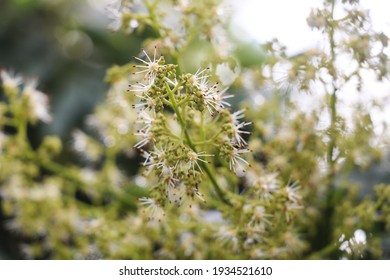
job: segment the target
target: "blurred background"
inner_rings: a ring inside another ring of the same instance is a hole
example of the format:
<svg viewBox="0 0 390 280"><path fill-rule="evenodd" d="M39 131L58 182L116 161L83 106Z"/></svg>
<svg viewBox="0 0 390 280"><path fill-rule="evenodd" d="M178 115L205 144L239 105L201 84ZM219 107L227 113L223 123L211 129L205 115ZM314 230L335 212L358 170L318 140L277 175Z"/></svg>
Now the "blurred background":
<svg viewBox="0 0 390 280"><path fill-rule="evenodd" d="M96 105L104 99L108 86L104 81L107 68L115 64L122 65L129 62L132 55L138 54L143 38L148 36L148 30L140 34L126 34L119 32L113 32L108 29L110 21L105 10L108 0L0 0L0 68L22 73L27 77L36 77L40 79L38 88L50 96L51 110L53 114L53 121L48 124L42 124L29 128L29 136L33 146L37 146L44 135L52 134L59 135L65 143L71 141L71 132L78 127L82 127L86 115L92 113ZM257 44L276 37L289 47L289 55L296 55L309 47L316 47L321 34L310 31L305 21L311 7L318 5L321 1L316 0L294 1L262 1L250 0L236 1L232 0L227 2L227 11L232 14L231 32L241 54L240 60L244 65L246 57L261 57L261 51ZM364 5L373 10L372 16L377 28L389 28L389 23L379 1L362 1ZM12 247L5 238L3 226L0 222L0 258L13 258L18 256L12 255L12 250L6 250ZM375 174L356 179L371 181L372 178L382 178L386 172L387 167L379 166ZM385 84L375 92L388 92L389 86ZM386 116L382 115L377 118L382 121ZM289 29L284 28L287 21ZM64 156L72 156L63 152ZM297 12L291 13L292 8Z"/></svg>
<svg viewBox="0 0 390 280"><path fill-rule="evenodd" d="M33 141L39 141L39 137L43 134L59 134L64 141L69 137L70 130L79 125L86 114L92 111L95 105L102 100L107 89L104 79L106 69L113 64L123 64L129 61L130 54L138 52L140 46L137 37L112 32L107 29L109 20L104 12L105 1L45 0L6 0L0 2L0 67L13 70L26 76L39 78L39 88L51 97L51 109L54 114L54 120L49 124L38 128L39 133L31 134Z"/></svg>
<svg viewBox="0 0 390 280"><path fill-rule="evenodd" d="M29 137L33 146L37 146L44 135L52 134L59 135L65 143L70 141L71 133L75 128L82 126L85 116L93 111L94 107L104 99L108 86L103 80L107 69L114 64L124 64L128 62L131 55L138 52L140 47L140 40L135 36L128 36L122 33L109 31L107 27L110 21L105 14L105 1L51 0L1 0L0 5L0 68L20 73L28 77L39 78L39 89L49 95L53 117L53 122L46 124L40 123L36 126L29 128ZM7 240L2 221L0 227L0 258L14 258L11 241ZM9 255L3 253L5 246ZM70 154L64 152L63 156Z"/></svg>

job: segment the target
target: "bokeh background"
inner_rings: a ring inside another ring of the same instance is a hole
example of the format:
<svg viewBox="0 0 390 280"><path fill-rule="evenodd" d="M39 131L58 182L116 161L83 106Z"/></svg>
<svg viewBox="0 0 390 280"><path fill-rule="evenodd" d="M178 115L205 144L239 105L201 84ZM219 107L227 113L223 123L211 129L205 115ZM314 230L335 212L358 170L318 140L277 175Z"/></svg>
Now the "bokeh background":
<svg viewBox="0 0 390 280"><path fill-rule="evenodd" d="M56 134L66 143L71 141L71 132L78 127L83 127L85 118L88 114L92 113L96 105L103 101L108 88L104 80L107 68L115 64L122 65L128 62L133 54L138 54L143 38L148 36L148 30L138 33L127 34L109 31L108 26L110 21L105 10L108 1L79 0L0 0L0 68L9 69L27 76L39 78L39 89L50 96L53 119L51 123L30 127L28 135L33 146L37 146L44 135ZM263 54L255 42L268 39L272 36L283 36L277 17L275 22L267 24L266 12L260 9L269 1L230 1L227 10L234 14L230 32L237 46L237 56L241 63L259 63ZM373 185L375 180L390 182L390 176L388 172L389 160L385 160L380 166L374 167L366 173L355 174L355 180L369 182ZM0 258L19 258L18 252L13 251L12 239L7 238L4 228L2 213L0 213ZM298 15L305 25L305 16L300 16L309 12L308 0L302 2ZM302 40L295 40L299 44L293 45L289 55L296 55L303 49ZM289 3L287 8L280 7L280 18L286 18L283 14L296 4L291 1L284 1ZM64 161L76 155L65 150L62 155ZM390 237L383 243L389 257ZM294 42L294 34L287 32L291 37L280 38ZM249 21L257 16L263 18L264 22ZM319 36L313 33L313 37L305 43L310 44ZM389 88L385 85L382 89L384 93ZM321 1L311 1L314 4ZM387 116L380 116L381 120Z"/></svg>

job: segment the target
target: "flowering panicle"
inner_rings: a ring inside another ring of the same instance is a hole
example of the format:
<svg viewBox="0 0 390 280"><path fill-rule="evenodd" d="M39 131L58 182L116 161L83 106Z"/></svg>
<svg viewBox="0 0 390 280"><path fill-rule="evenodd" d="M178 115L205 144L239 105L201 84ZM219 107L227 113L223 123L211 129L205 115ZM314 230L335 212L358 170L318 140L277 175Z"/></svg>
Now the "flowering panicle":
<svg viewBox="0 0 390 280"><path fill-rule="evenodd" d="M140 149L144 160L143 164L147 169L144 175L149 176L153 173L158 179L157 186L152 189L154 197L179 205L183 204L185 198L206 201L201 191L204 180L203 175L213 176L207 166L209 162L206 158L213 160L218 151L222 158L226 159L230 170L236 173L243 172L249 163L242 155L249 152L245 147L247 143L242 135L251 133L244 130L251 122L239 122L244 117L242 110L232 114L226 109L231 106L226 100L234 96L227 93L228 89L219 90L219 83L210 83L207 72L209 68L197 71L194 75L188 74L177 75L175 65L167 64L162 56L158 58L156 47L152 58L142 49L145 59L133 57L143 65L133 67L140 70L134 73L140 76L142 80L129 86L129 92L133 92L140 101L132 106L137 110L138 117L136 124L141 126L134 134L142 139L134 145L134 149ZM172 129L171 122L176 122L180 128L180 131ZM170 115L168 111L174 111L174 116ZM211 124L209 128L204 128L207 123ZM212 179L213 185L218 183ZM214 113L220 113L217 118ZM169 119L169 128L166 124ZM220 196L222 192L218 189Z"/></svg>
<svg viewBox="0 0 390 280"><path fill-rule="evenodd" d="M46 123L51 121L52 119L51 115L49 111L49 99L47 95L37 89L37 79L29 79L24 81L22 77L18 75L15 75L5 70L1 70L0 75L3 85L6 94L10 96L15 96L19 93L21 93L20 97L26 100L28 116L30 122L34 123L38 120ZM19 87L23 85L22 89Z"/></svg>

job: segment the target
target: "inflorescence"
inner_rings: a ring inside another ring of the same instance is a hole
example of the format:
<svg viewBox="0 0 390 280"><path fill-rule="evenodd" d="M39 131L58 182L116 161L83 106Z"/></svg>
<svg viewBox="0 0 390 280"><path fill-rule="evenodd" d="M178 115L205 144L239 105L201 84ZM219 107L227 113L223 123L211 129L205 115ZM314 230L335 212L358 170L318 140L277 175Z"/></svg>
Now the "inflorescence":
<svg viewBox="0 0 390 280"><path fill-rule="evenodd" d="M136 123L140 126L135 134L141 138L133 147L140 151L145 160L142 165L146 167L144 175L149 176L152 172L158 180L152 191L152 198L143 198L141 203L150 206L145 210L150 210L150 219L161 217L161 210L167 202L181 205L186 198L197 198L201 201L205 201L204 196L199 189L205 172L216 189L218 195L222 196L222 192L215 181L208 165L211 160L217 165L225 166L240 176L245 172L245 167L250 164L243 158L243 154L250 152L246 147L247 143L243 136L251 133L244 129L252 123L241 120L244 116L244 109L231 114L228 108L232 106L226 100L234 96L227 93L227 88L221 90L218 83L211 83L208 76L209 68L201 69L194 74L178 74L176 65L166 64L163 56L158 57L156 47L152 58L142 49L145 59L132 57L143 64L133 66L136 70L133 75L142 75L142 79L138 82L129 86L129 92L133 93L140 101L132 106L137 111L138 117Z"/></svg>

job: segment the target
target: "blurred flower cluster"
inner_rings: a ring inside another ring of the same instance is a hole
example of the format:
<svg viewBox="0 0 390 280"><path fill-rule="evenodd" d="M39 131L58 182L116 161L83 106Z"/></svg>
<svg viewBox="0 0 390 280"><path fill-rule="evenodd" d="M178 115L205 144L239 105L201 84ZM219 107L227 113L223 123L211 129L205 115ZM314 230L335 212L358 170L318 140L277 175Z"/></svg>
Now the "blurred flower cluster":
<svg viewBox="0 0 390 280"><path fill-rule="evenodd" d="M47 96L38 89L36 80L24 78L6 70L1 70L2 94L0 104L0 206L6 230L16 238L22 258L81 259L303 259L380 258L384 256L382 243L383 237L390 228L390 187L384 182L376 186L354 181L351 174L384 162L387 144L375 134L370 112L374 104L357 104L351 120L340 113L341 103L339 97L350 83L354 84L357 91L362 89L363 73L372 72L382 81L388 77L387 37L371 28L368 15L361 11L358 1L325 1L322 8L313 10L306 22L323 33L325 49L313 49L295 56L287 56L285 47L275 39L262 46L264 61L260 64L241 64L239 58L234 58L234 71L230 69L236 44L227 34L228 11L219 0L196 1L176 0L122 0L109 6L107 12L113 21L110 27L114 30L148 35L143 40L143 49L127 64L114 66L107 70L106 81L110 86L106 98L85 121L86 126L73 132L70 147L56 136L48 135L36 146L32 146L28 137L28 127L40 121L48 122L52 119ZM299 97L306 98L308 93L319 98L319 104L308 110L299 105ZM199 59L197 71L186 71L185 60L190 52ZM198 56L192 46L198 40L210 43L208 53ZM75 162L59 160L59 155L70 152L78 155ZM343 7L345 15L335 17L335 9ZM354 68L346 69L342 63L346 58Z"/></svg>

